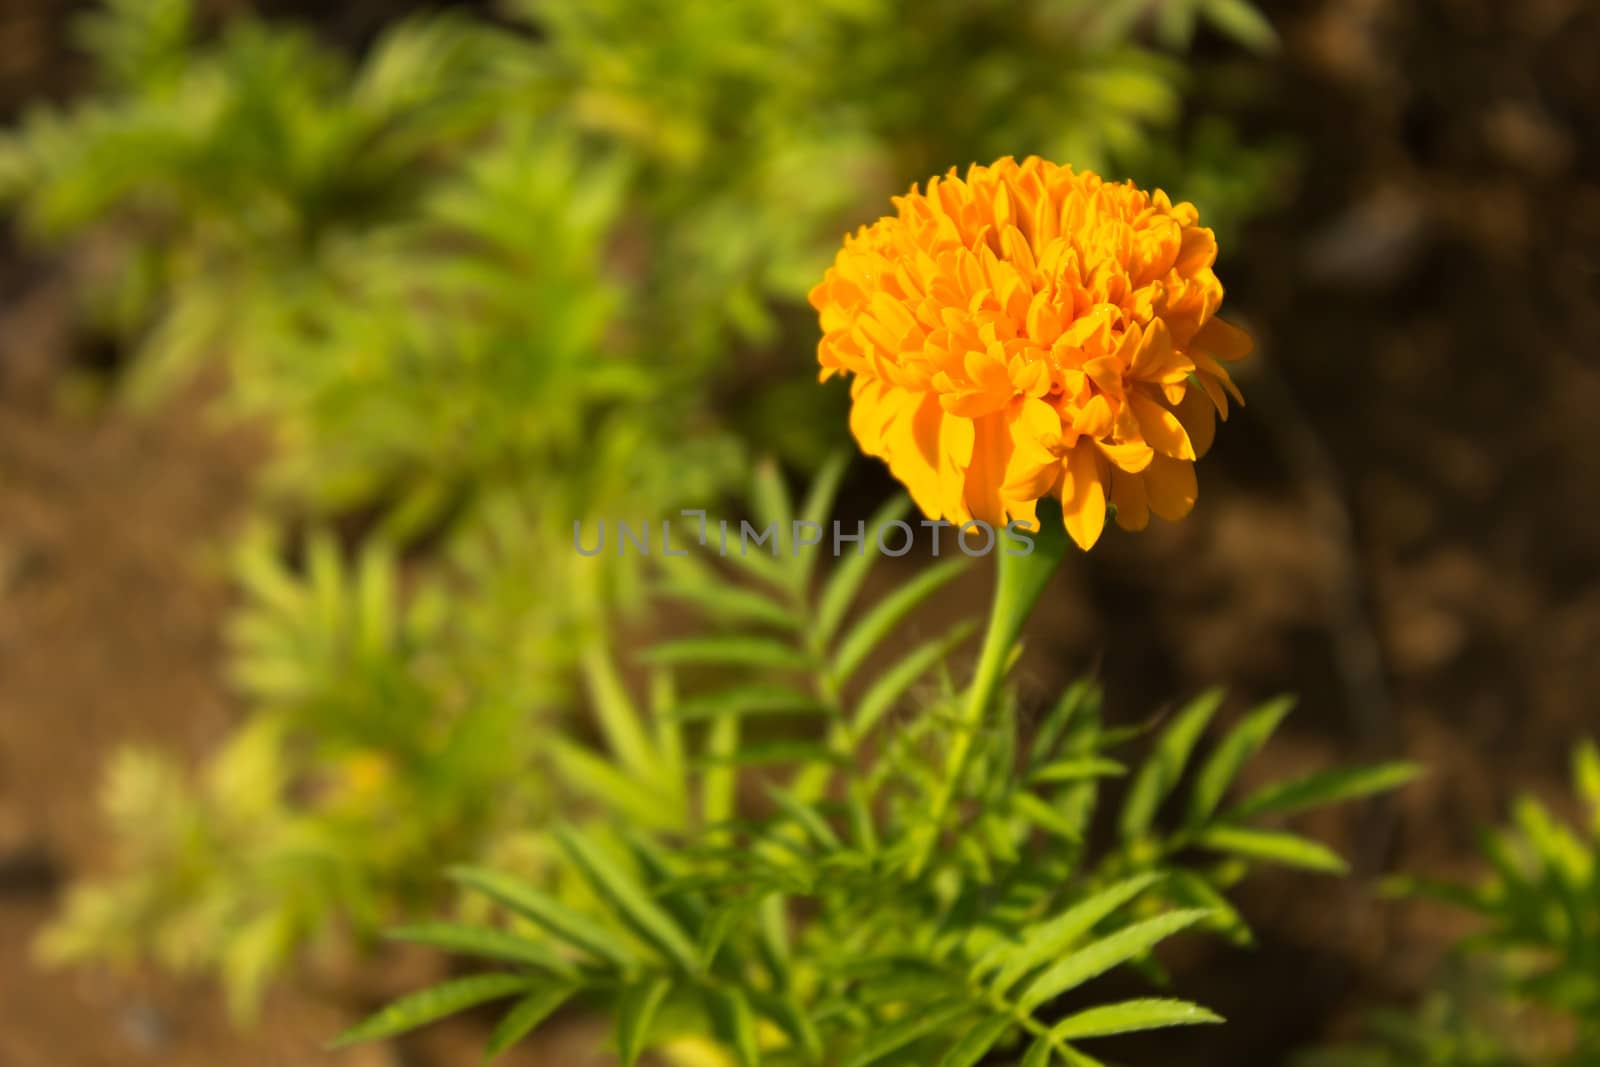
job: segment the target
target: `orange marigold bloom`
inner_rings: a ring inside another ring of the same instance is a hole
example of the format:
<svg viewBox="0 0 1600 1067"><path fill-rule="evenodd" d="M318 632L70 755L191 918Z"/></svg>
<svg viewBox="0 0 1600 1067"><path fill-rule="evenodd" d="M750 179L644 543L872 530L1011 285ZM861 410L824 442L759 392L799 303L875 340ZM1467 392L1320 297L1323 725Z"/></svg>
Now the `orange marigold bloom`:
<svg viewBox="0 0 1600 1067"><path fill-rule="evenodd" d="M1085 549L1098 541L1111 503L1118 524L1131 531L1145 526L1150 512L1173 521L1189 513L1197 494L1193 462L1212 444L1215 415L1228 416L1228 394L1243 403L1223 364L1247 356L1253 344L1244 332L1216 317L1224 291L1212 269L1217 244L1192 205L1032 157L1019 164L1009 157L959 176L955 171L893 200L898 212L850 235L810 299L821 317L820 378L853 373L851 428L863 451L883 459L930 519L1037 524L1036 500L1059 494L1067 531Z"/></svg>

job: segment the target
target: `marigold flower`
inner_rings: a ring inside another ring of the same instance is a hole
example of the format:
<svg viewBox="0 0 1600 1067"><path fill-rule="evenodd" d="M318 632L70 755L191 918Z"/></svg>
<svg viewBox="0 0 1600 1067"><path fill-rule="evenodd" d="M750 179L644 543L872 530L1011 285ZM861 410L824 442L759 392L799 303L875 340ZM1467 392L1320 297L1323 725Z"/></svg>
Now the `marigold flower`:
<svg viewBox="0 0 1600 1067"><path fill-rule="evenodd" d="M1194 461L1210 448L1217 414L1227 419L1229 395L1243 403L1223 363L1244 358L1253 346L1244 332L1216 317L1224 291L1212 269L1217 244L1192 205L1032 157L1019 164L1009 157L959 176L955 171L893 200L898 212L850 235L810 299L821 318L820 379L853 373L851 430L865 453L882 458L927 516L957 523L1022 521L1037 527L1036 501L1058 494L1069 535L1086 550L1098 540L1111 504L1123 529L1142 529L1151 513L1172 521L1187 515L1197 496Z"/></svg>

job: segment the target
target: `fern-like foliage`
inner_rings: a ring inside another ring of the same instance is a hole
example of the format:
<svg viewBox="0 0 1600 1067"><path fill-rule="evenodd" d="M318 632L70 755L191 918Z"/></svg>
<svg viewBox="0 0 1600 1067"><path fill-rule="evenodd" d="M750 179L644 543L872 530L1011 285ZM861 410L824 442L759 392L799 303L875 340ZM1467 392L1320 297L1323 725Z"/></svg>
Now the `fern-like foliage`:
<svg viewBox="0 0 1600 1067"><path fill-rule="evenodd" d="M229 624L230 672L251 716L194 775L158 752L123 751L111 767L105 800L117 856L108 873L72 887L65 911L40 941L45 956L57 960L153 961L171 969L219 977L237 1018L249 1019L267 983L310 947L347 957L349 935L368 943L382 926L432 906L438 890L428 872L441 856L512 863L522 827L541 818L550 795L533 767L542 722L562 700L560 634L499 625L492 631L459 623L457 598L480 602L469 583L430 581L405 596L395 555L373 542L347 565L329 536L309 542L303 574L289 569L267 541L242 549L235 570L249 597ZM470 641L473 652L496 658L499 670L476 673L461 648Z"/></svg>
<svg viewBox="0 0 1600 1067"><path fill-rule="evenodd" d="M1579 1067L1600 1062L1600 750L1591 742L1576 748L1572 767L1578 821L1568 823L1531 795L1516 802L1509 825L1484 833L1481 847L1490 872L1474 886L1419 880L1400 880L1396 890L1473 914L1482 930L1458 943L1450 969L1416 1014L1388 1011L1373 1020L1371 1040L1355 1046L1319 1052L1306 1058L1307 1067Z"/></svg>
<svg viewBox="0 0 1600 1067"><path fill-rule="evenodd" d="M1094 995L1095 978L1132 966L1160 978L1151 950L1191 927L1248 936L1225 890L1257 862L1337 872L1343 864L1329 849L1267 823L1270 818L1394 787L1415 773L1407 764L1315 775L1229 799L1229 784L1290 709L1279 700L1250 713L1188 774L1221 695L1211 692L1185 705L1157 735L1115 817L1115 843L1096 848L1091 834L1104 781L1127 772L1122 751L1137 732L1105 726L1097 686L1077 683L1030 726L1010 692L993 708L940 825L929 827L937 781L958 719L948 657L968 633L966 626L897 640L961 571L961 561L930 567L863 610L854 607L876 557L849 554L822 580L813 574L814 553L729 552L723 560L747 577L736 583L701 557L672 560L663 592L722 625L706 635L667 641L642 654L650 701L641 710L611 652L595 644L583 659L601 747L557 741L555 763L596 816L551 830L552 878L536 883L475 866L452 871L455 881L502 906L512 925L426 924L395 935L509 965L508 971L453 980L388 1007L344 1036L346 1042L389 1036L487 1000L511 1000L489 1051L504 1050L573 997L605 1005L615 1019L617 1047L628 1065L649 1047L708 1040L730 1064L975 1064L996 1049L1016 1049L1027 1065L1099 1063L1079 1043L1136 1030L1220 1021L1203 1006L1159 995L1109 1003ZM797 509L768 467L753 492L758 523L781 529L827 516L837 466ZM919 862L914 849L931 831L941 843L931 864ZM1171 827L1156 818L1172 801L1182 813ZM902 513L896 500L874 522Z"/></svg>

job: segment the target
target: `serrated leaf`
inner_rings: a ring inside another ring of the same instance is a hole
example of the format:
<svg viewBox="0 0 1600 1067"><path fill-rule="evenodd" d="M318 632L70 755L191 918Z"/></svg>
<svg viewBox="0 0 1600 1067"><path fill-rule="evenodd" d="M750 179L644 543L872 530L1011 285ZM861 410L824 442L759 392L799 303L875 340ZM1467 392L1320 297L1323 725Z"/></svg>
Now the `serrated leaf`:
<svg viewBox="0 0 1600 1067"><path fill-rule="evenodd" d="M597 844L571 827L562 826L553 831L557 841L600 897L613 907L623 919L678 967L691 974L700 972L700 962L693 943L666 911L652 899L630 874Z"/></svg>
<svg viewBox="0 0 1600 1067"><path fill-rule="evenodd" d="M1139 957L1162 941L1208 917L1211 912L1201 909L1170 912L1127 927L1077 950L1069 957L1046 970L1029 984L1017 1002L1021 1010L1030 1012L1039 1005L1121 964Z"/></svg>
<svg viewBox="0 0 1600 1067"><path fill-rule="evenodd" d="M1015 1020L1005 1016L999 1016L976 1023L948 1050L940 1061L939 1067L975 1067L984 1057L1015 1024Z"/></svg>
<svg viewBox="0 0 1600 1067"><path fill-rule="evenodd" d="M550 986L533 991L515 1004L497 1023L486 1044L483 1062L489 1063L531 1034L536 1028L564 1005L576 991L571 986Z"/></svg>
<svg viewBox="0 0 1600 1067"><path fill-rule="evenodd" d="M1159 806L1177 785L1197 741L1221 703L1221 690L1210 690L1191 701L1178 715L1172 725L1163 732L1133 783L1122 810L1119 826L1122 840L1129 843L1149 832Z"/></svg>
<svg viewBox="0 0 1600 1067"><path fill-rule="evenodd" d="M777 639L757 636L704 636L670 641L654 646L640 655L642 660L653 665L686 665L765 668L778 670L807 671L815 665L809 656L787 643Z"/></svg>
<svg viewBox="0 0 1600 1067"><path fill-rule="evenodd" d="M816 617L812 625L812 634L823 646L829 643L878 556L876 545L872 540L874 533L890 521L904 517L910 506L909 499L901 495L885 503L866 523L866 540L862 543L860 553L845 553L823 586Z"/></svg>
<svg viewBox="0 0 1600 1067"><path fill-rule="evenodd" d="M651 1026L662 1003L671 990L672 984L668 979L661 977L629 987L618 1002L616 1026L619 1059L624 1067L633 1067L647 1045Z"/></svg>
<svg viewBox="0 0 1600 1067"><path fill-rule="evenodd" d="M536 980L524 976L505 974L485 974L450 980L401 998L339 1035L329 1047L336 1049L359 1043L394 1036L458 1013L471 1007L524 992L534 987Z"/></svg>
<svg viewBox="0 0 1600 1067"><path fill-rule="evenodd" d="M627 944L603 926L517 879L489 870L466 867L451 868L450 876L460 884L484 894L514 912L544 928L557 938L597 959L613 964L626 973L637 968L637 960Z"/></svg>
<svg viewBox="0 0 1600 1067"><path fill-rule="evenodd" d="M845 1061L842 1067L869 1067L908 1046L935 1033L969 1011L971 1007L963 1000L948 1000L931 1004L917 1006L906 1016L886 1026L865 1032L869 1035L861 1047Z"/></svg>
<svg viewBox="0 0 1600 1067"><path fill-rule="evenodd" d="M1048 962L1114 912L1163 879L1161 872L1148 872L1121 881L1096 892L1055 917L1027 928L1018 942L1002 942L991 949L973 967L973 977L979 979L991 970L999 969L989 986L1001 996L1023 975Z"/></svg>
<svg viewBox="0 0 1600 1067"><path fill-rule="evenodd" d="M1396 762L1360 768L1331 770L1290 781L1269 785L1256 792L1228 812L1226 817L1231 823L1262 815L1286 815L1363 797L1397 788L1415 779L1423 771L1419 764Z"/></svg>
<svg viewBox="0 0 1600 1067"><path fill-rule="evenodd" d="M385 936L390 939L437 948L455 954L523 964L564 976L575 974L571 964L544 946L516 934L490 927L448 922L430 922L397 927L386 932Z"/></svg>
<svg viewBox="0 0 1600 1067"><path fill-rule="evenodd" d="M939 590L967 569L965 560L952 560L929 568L875 604L840 642L832 660L833 674L837 684L843 686L871 653L903 620Z"/></svg>
<svg viewBox="0 0 1600 1067"><path fill-rule="evenodd" d="M1188 825L1199 826L1212 816L1229 788L1243 767L1265 744L1294 705L1294 698L1285 696L1272 701L1248 714L1216 748L1197 776L1191 793L1188 814Z"/></svg>
<svg viewBox="0 0 1600 1067"><path fill-rule="evenodd" d="M1199 847L1252 859L1315 871L1342 874L1347 871L1347 864L1339 855L1321 844L1288 832L1243 827L1219 826L1206 831L1195 838L1195 844Z"/></svg>
<svg viewBox="0 0 1600 1067"><path fill-rule="evenodd" d="M1084 1010L1065 1018L1051 1029L1052 1038L1063 1041L1083 1039L1178 1026L1222 1023L1223 1019L1205 1008L1185 1001L1170 999L1137 999Z"/></svg>

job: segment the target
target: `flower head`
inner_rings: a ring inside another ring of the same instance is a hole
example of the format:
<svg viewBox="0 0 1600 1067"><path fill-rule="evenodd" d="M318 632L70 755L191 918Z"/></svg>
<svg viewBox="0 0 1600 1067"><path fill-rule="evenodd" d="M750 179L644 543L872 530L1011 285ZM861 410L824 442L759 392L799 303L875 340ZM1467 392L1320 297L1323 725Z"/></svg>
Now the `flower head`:
<svg viewBox="0 0 1600 1067"><path fill-rule="evenodd" d="M1125 529L1141 529L1151 512L1173 521L1189 513L1197 494L1193 462L1210 447L1217 415L1227 418L1229 395L1243 403L1223 364L1247 356L1252 342L1242 331L1216 317L1224 292L1212 269L1217 244L1192 205L1034 158L971 167L964 180L953 171L893 200L898 212L848 236L824 278L809 294L825 332L819 347L821 378L853 373L851 428L863 451L883 459L929 518L1037 525L1036 501L1058 495L1068 533L1085 549L1100 537L1109 508Z"/></svg>

